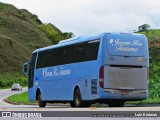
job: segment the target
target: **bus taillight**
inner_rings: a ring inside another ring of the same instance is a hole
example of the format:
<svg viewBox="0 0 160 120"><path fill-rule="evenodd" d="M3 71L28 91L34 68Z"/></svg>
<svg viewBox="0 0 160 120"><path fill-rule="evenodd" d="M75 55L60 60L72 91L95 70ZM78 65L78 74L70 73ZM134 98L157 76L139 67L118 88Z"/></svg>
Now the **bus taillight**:
<svg viewBox="0 0 160 120"><path fill-rule="evenodd" d="M99 83L102 88L104 87L104 67L103 65L100 69L99 74Z"/></svg>

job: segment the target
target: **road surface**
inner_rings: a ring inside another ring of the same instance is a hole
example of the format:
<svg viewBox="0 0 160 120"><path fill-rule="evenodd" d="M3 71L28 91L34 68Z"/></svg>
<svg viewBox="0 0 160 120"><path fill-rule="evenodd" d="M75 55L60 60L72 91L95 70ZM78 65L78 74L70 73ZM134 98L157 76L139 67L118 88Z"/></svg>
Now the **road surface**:
<svg viewBox="0 0 160 120"><path fill-rule="evenodd" d="M12 91L9 89L0 90L0 110L11 110L22 111L20 110L27 111L33 111L37 110L50 111L95 111L93 110L100 111L160 111L160 107L159 105L147 106L129 106L121 107L111 108L104 104L100 105L100 104L93 105L89 108L70 108L70 105L68 104L49 104L45 107L47 108L40 108L36 105L16 105L10 104L5 102L4 99L5 98L11 95L21 93L27 91L27 88L23 88L23 91Z"/></svg>
<svg viewBox="0 0 160 120"><path fill-rule="evenodd" d="M46 108L40 108L36 105L15 105L7 103L3 100L7 97L11 95L20 93L28 90L26 89L28 88L23 88L23 91L11 91L10 89L0 90L0 116L2 116L2 112L28 112L26 111L33 112L38 112L43 114L43 112L48 112L46 113L53 112L50 114L54 114L58 111L62 112L62 116L64 116L65 112L70 112L74 111L75 113L77 110L78 114L81 114L81 112L101 112L105 111L106 113L111 112L121 112L126 111L126 112L130 111L132 112L137 111L139 114L139 110L141 112L145 111L149 112L160 111L160 107L159 105L145 106L129 106L121 107L111 108L104 104L100 105L101 104L95 104L93 105L89 108L71 108L69 104L47 104ZM90 117L85 118L79 117L66 117L68 118L62 117L53 117L57 120L83 120L81 119L85 120L88 119L90 120L94 118ZM5 117L7 118L0 118L0 119L5 120L15 120L19 119L20 120L22 118L11 118ZM53 118L47 117L48 118L41 116L44 117L40 119L47 120L52 120ZM115 119L120 120L124 119L128 120L128 118L117 118ZM145 120L149 120L152 118L140 118ZM116 118L106 118L109 120L113 120ZM38 120L41 118L34 118L34 120ZM131 118L129 119L135 120L135 118ZM23 118L23 120L25 120L28 118ZM103 119L107 119L105 118L100 118ZM33 119L32 117L31 119Z"/></svg>

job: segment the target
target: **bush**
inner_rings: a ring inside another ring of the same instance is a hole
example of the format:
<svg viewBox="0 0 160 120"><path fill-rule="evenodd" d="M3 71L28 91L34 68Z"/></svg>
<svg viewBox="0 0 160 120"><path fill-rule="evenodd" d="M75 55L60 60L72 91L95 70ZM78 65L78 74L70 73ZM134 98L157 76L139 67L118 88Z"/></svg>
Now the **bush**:
<svg viewBox="0 0 160 120"><path fill-rule="evenodd" d="M158 46L154 46L150 48L150 58L151 56L150 63L150 72L149 87L149 98L160 98L160 83L159 85L160 81L160 56L158 55L160 52L160 47Z"/></svg>
<svg viewBox="0 0 160 120"><path fill-rule="evenodd" d="M0 88L9 88L13 85L11 84L18 83L22 86L27 86L28 82L27 81L27 77L24 76L19 74L19 73L10 74L6 73L7 74L0 75Z"/></svg>

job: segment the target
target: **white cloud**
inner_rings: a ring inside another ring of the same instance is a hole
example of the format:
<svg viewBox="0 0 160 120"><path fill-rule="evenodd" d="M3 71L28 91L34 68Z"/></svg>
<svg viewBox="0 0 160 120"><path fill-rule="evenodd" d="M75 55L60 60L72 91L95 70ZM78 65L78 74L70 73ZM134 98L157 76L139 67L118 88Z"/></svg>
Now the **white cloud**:
<svg viewBox="0 0 160 120"><path fill-rule="evenodd" d="M97 34L103 32L130 32L136 29L140 25L147 23L151 25L153 27L160 26L160 21L159 23L160 17L159 15L160 11L160 7L159 0L135 0L131 1L127 0L33 0L0 0L1 2L10 3L14 5L19 8L22 8L27 9L31 12L38 15L40 19L44 22L50 22L52 23L63 31L72 32L76 34L77 35L86 35Z"/></svg>

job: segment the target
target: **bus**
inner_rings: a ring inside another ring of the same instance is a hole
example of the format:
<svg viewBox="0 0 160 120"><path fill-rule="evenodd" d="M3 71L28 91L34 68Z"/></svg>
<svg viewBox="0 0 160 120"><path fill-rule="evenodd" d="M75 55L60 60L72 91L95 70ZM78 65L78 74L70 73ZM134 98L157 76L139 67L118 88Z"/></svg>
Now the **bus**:
<svg viewBox="0 0 160 120"><path fill-rule="evenodd" d="M132 33L102 33L97 35L93 36L76 37L69 39L61 41L58 44L38 49L33 52L31 56L30 61L24 64L23 68L24 74L28 75L28 99L32 101L38 101L39 107L45 107L47 102L55 103L59 102L66 103L70 103L71 107L88 107L94 103L103 103L108 104L109 107L123 107L126 101L138 101L142 100L147 99L148 95L149 63L149 58L148 43L147 39L144 35L140 34Z"/></svg>

